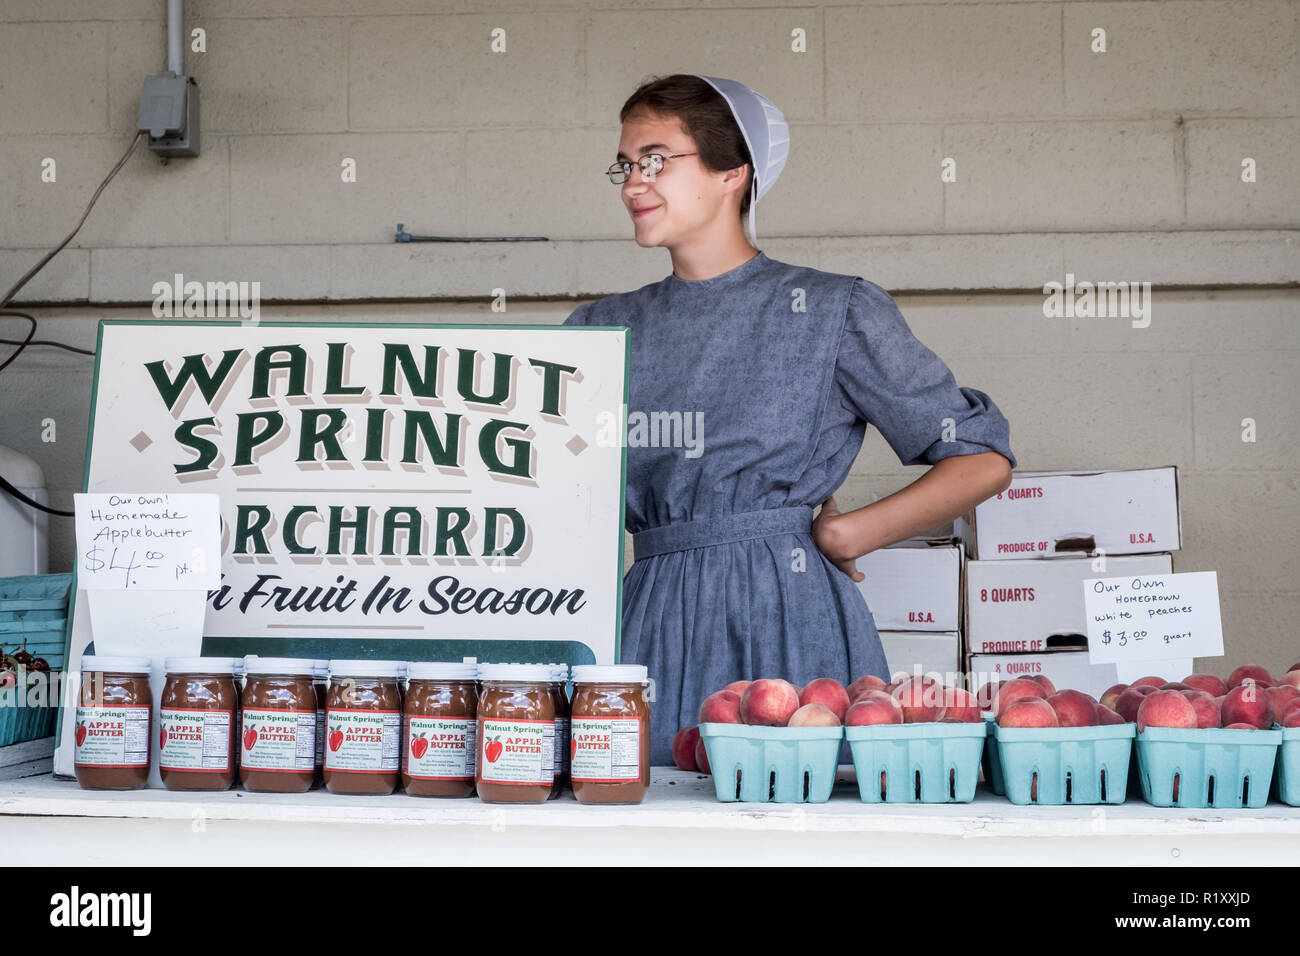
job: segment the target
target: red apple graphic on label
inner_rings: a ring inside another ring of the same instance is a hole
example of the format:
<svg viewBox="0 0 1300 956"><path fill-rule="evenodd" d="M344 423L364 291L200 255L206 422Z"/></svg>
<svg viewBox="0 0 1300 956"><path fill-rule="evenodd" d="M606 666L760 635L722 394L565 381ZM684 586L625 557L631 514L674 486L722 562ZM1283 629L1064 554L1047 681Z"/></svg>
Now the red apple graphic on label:
<svg viewBox="0 0 1300 956"><path fill-rule="evenodd" d="M335 730L329 734L328 740L331 751L337 752L341 746L344 740L344 733L340 730Z"/></svg>
<svg viewBox="0 0 1300 956"><path fill-rule="evenodd" d="M577 752L578 746L577 742L576 737L571 740L571 758L575 757Z"/></svg>
<svg viewBox="0 0 1300 956"><path fill-rule="evenodd" d="M246 750L251 750L259 738L258 730L250 728L244 732L243 739L243 745Z"/></svg>
<svg viewBox="0 0 1300 956"><path fill-rule="evenodd" d="M412 740L411 747L411 751L414 758L418 760L424 756L428 748L429 741L426 738L418 737Z"/></svg>
<svg viewBox="0 0 1300 956"><path fill-rule="evenodd" d="M503 750L503 746L499 739L494 738L485 745L484 751L486 759L490 764L496 762L501 755Z"/></svg>
<svg viewBox="0 0 1300 956"><path fill-rule="evenodd" d="M160 729L159 745L160 749L164 748L168 738L167 730L165 726Z"/></svg>
<svg viewBox="0 0 1300 956"><path fill-rule="evenodd" d="M76 746L81 747L84 743L87 736L87 727L83 724L78 724L76 731Z"/></svg>

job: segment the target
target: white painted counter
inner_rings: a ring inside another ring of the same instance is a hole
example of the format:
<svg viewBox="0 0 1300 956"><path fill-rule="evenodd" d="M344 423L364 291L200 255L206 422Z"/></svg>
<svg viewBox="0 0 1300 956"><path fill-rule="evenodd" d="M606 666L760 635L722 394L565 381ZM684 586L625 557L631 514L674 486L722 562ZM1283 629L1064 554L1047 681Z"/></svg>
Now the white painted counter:
<svg viewBox="0 0 1300 956"><path fill-rule="evenodd" d="M1273 802L1260 810L1202 811L1154 808L1140 801L1105 807L1017 807L981 787L971 805L869 806L858 799L851 767L842 767L835 793L825 805L718 803L709 777L656 767L647 801L635 806L582 806L571 795L539 806L488 805L475 798L454 801L407 797L345 797L319 790L300 795L253 794L237 790L202 796L155 790L117 793L83 791L74 783L45 775L0 783L0 841L10 862L21 864L339 864L345 862L442 865L522 863L893 864L1098 864L1203 865L1235 862L1291 864L1300 858L1300 809Z"/></svg>

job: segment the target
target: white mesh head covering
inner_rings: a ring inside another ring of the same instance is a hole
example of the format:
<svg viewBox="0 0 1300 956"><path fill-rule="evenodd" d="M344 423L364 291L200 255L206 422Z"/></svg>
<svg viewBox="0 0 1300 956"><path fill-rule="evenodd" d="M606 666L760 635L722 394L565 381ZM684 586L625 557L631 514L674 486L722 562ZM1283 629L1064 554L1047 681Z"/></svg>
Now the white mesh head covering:
<svg viewBox="0 0 1300 956"><path fill-rule="evenodd" d="M753 163L754 173L748 217L751 242L757 245L755 221L755 208L758 202L778 179L789 153L789 129L781 111L767 99L743 84L733 80L693 74L709 83L726 101L742 133Z"/></svg>

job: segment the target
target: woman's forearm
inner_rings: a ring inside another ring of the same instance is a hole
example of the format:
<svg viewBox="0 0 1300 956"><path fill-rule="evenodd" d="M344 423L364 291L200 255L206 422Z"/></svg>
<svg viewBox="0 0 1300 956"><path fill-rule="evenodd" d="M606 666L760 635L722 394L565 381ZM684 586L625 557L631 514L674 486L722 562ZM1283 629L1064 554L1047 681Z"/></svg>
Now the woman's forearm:
<svg viewBox="0 0 1300 956"><path fill-rule="evenodd" d="M875 550L923 533L968 512L977 504L1006 489L1011 483L1012 471L1009 461L997 451L969 455L954 456L941 460L910 485L878 501L836 517L831 532L831 560L853 559Z"/></svg>

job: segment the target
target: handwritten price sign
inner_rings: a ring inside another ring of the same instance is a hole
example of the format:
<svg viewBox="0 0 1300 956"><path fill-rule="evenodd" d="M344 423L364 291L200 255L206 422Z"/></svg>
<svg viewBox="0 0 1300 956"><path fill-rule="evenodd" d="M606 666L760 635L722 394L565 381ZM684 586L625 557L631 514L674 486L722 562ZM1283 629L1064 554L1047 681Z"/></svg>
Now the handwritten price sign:
<svg viewBox="0 0 1300 956"><path fill-rule="evenodd" d="M220 536L219 497L214 494L122 494L78 494L74 496L78 567L78 587L93 590L153 590L216 589L220 581Z"/></svg>
<svg viewBox="0 0 1300 956"><path fill-rule="evenodd" d="M1088 627L1088 645L1090 662L1098 663L1222 656L1224 654L1216 571L1158 575L1143 575L1085 580L1083 584Z"/></svg>

